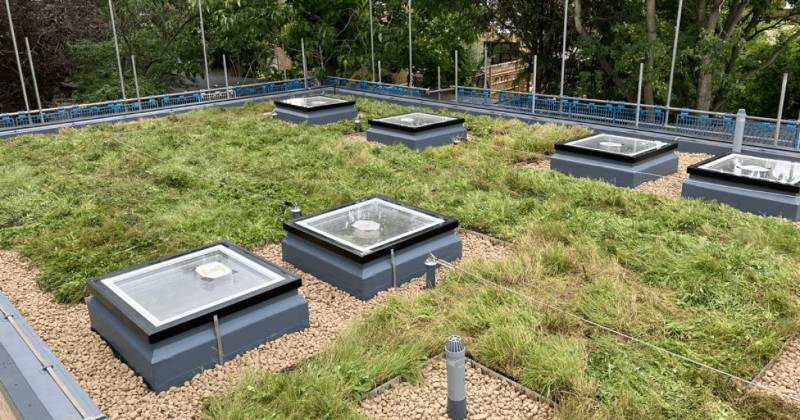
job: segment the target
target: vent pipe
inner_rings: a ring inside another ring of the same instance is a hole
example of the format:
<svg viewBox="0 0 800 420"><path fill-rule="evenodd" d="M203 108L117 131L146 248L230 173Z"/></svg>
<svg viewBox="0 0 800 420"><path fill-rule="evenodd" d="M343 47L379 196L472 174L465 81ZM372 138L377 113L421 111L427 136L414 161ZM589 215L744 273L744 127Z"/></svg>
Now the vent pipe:
<svg viewBox="0 0 800 420"><path fill-rule="evenodd" d="M734 134L732 151L735 153L741 153L742 149L745 131L746 121L747 115L744 109L739 109L736 115L735 129Z"/></svg>
<svg viewBox="0 0 800 420"><path fill-rule="evenodd" d="M447 413L449 418L455 420L465 420L467 412L466 399L465 374L465 347L460 336L452 335L447 340L445 347L447 374L448 394Z"/></svg>
<svg viewBox="0 0 800 420"><path fill-rule="evenodd" d="M437 264L435 256L432 254L430 254L425 261L426 271L426 288L430 289L435 288L436 282L436 270Z"/></svg>
<svg viewBox="0 0 800 420"><path fill-rule="evenodd" d="M292 217L293 221L302 217L302 213L301 209L297 203L287 202L285 202L285 204L289 209L291 213Z"/></svg>

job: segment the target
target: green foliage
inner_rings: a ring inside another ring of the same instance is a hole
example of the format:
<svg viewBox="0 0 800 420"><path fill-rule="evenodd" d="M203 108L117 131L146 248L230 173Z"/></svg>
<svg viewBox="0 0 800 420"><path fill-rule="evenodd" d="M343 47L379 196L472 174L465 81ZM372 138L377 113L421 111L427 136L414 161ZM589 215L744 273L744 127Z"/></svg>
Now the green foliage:
<svg viewBox="0 0 800 420"><path fill-rule="evenodd" d="M121 59L128 98L136 95L130 56L136 56L137 71L141 96L160 94L182 87L186 79L200 72L202 61L202 53L197 23L197 11L189 2L181 0L126 0L114 2L114 7L120 46ZM113 39L102 41L82 41L70 44L70 51L77 70L70 78L70 84L76 86L71 98L75 102L82 103L118 99L122 97ZM107 15L109 11L105 6L102 11Z"/></svg>
<svg viewBox="0 0 800 420"><path fill-rule="evenodd" d="M304 38L312 66L329 75L355 76L368 78L370 70L369 5L367 0L343 0L323 2L308 0L296 0L289 3L293 12L286 29L287 45L296 51L300 48L300 38ZM477 61L469 48L486 25L488 11L473 0L461 0L454 2L443 2L431 0L418 0L413 2L413 18L412 23L414 54L413 62L415 71L422 74L426 86L435 84L437 66L441 66L443 80L452 80L454 75L452 59L454 50L460 49L460 75L466 79ZM373 8L374 43L376 60L380 60L385 74L408 68L408 13L406 0L374 1Z"/></svg>
<svg viewBox="0 0 800 420"><path fill-rule="evenodd" d="M91 103L121 98L122 94L119 82L119 76L114 48L113 41L81 41L70 46L70 53L77 70L69 82L77 87L72 92L71 103ZM166 92L178 81L173 78L168 78L156 71L139 74L140 91L142 96ZM135 95L135 85L132 73L126 75L126 93L130 96Z"/></svg>

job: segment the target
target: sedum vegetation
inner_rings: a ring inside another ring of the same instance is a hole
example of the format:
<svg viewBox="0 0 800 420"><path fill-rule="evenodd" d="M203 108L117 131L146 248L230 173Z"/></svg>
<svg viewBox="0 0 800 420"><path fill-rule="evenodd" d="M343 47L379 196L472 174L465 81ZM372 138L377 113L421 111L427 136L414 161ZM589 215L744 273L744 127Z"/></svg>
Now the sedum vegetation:
<svg viewBox="0 0 800 420"><path fill-rule="evenodd" d="M800 231L784 221L745 214L728 207L689 200L677 201L549 172L524 169L515 164L540 159L556 142L587 134L583 129L544 125L530 126L517 121L465 116L472 137L468 143L416 152L401 147L374 146L351 134L352 122L305 128L260 116L272 106L260 104L233 109L209 109L163 119L66 131L55 136L25 136L0 145L0 246L17 248L41 268L40 282L61 301L75 302L85 295L87 278L222 237L252 247L283 237L284 200L298 201L307 213L377 192L456 217L465 225L515 242L515 255L497 262L468 261L466 268L503 285L744 377L753 377L798 327L798 271ZM359 418L358 404L370 389L397 374L416 381L426 360L441 351L444 336L461 333L474 357L561 403L561 418L798 418L799 409L669 357L616 338L514 295L457 273L450 273L438 288L408 300L396 299L353 325L326 351L286 373L253 372L240 387L208 401L206 415L216 418ZM357 105L368 119L411 109L360 99Z"/></svg>

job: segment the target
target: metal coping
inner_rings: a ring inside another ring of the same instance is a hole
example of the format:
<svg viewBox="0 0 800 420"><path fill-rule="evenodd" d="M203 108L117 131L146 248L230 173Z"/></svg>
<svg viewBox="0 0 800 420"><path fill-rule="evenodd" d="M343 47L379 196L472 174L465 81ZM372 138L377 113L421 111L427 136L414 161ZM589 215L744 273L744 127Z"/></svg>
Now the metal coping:
<svg viewBox="0 0 800 420"><path fill-rule="evenodd" d="M438 213L418 208L409 204L392 199L382 195L373 195L354 201L350 202L298 219L284 222L284 229L289 232L335 253L361 264L368 262L389 254L392 249L396 251L413 245L440 234L457 228L459 223L456 219L442 215ZM402 236L395 240L386 243L366 253L361 252L334 239L309 229L298 223L337 210L374 199L379 199L432 217L439 218L442 222L412 234Z"/></svg>
<svg viewBox="0 0 800 420"><path fill-rule="evenodd" d="M370 126L389 128L401 131L416 133L433 129L451 126L461 125L466 121L462 118L457 118L434 114L426 113L418 113L447 119L443 121L417 126L409 126L386 121L386 119L398 117L410 114L403 114L375 119L370 119L368 122Z"/></svg>
<svg viewBox="0 0 800 420"><path fill-rule="evenodd" d="M355 101L351 100L343 100L335 98L330 98L322 96L315 96L331 100L336 100L337 102L316 105L304 106L291 103L287 101L296 98L292 98L281 100L275 100L274 103L277 108L284 108L302 111L313 111L337 108L343 108L355 106ZM304 99L310 99L315 97L307 97Z"/></svg>
<svg viewBox="0 0 800 420"><path fill-rule="evenodd" d="M228 241L220 241L194 248L172 255L132 266L124 269L91 279L87 283L92 295L149 343L154 343L181 333L202 324L211 322L214 315L223 316L265 301L271 298L299 288L302 283L298 277L276 266L240 247ZM269 284L264 287L206 308L183 317L158 326L154 325L137 310L105 284L104 280L126 273L144 268L205 249L222 245L255 263L284 277L283 280Z"/></svg>
<svg viewBox="0 0 800 420"><path fill-rule="evenodd" d="M655 140L641 139L604 133L598 133L583 138L553 145L555 150L593 156L630 163L637 163L658 155L674 150L678 149L678 143L658 140L662 145L653 149L646 150L642 152L632 155L601 150L584 147L573 144L574 143L605 135L620 137L637 140L653 141Z"/></svg>
<svg viewBox="0 0 800 420"><path fill-rule="evenodd" d="M687 171L690 175L694 175L727 181L747 185L766 188L795 195L800 195L800 182L793 184L786 184L763 179L759 179L727 173L715 171L708 169L702 168L702 166L717 160L720 160L735 153L728 153L720 156L715 156L688 167Z"/></svg>
<svg viewBox="0 0 800 420"><path fill-rule="evenodd" d="M0 339L0 352L4 357L3 363L4 369L16 369L19 375L18 379L27 382L27 386L15 386L8 390L0 380L0 397L8 400L13 406L15 402L14 395L24 391L32 394L26 407L16 414L25 417L32 409L39 413L51 411L46 408L31 406L30 401L36 401L41 405L60 410L59 415L64 418L89 419L106 419L66 369L32 329L22 316L5 296L0 291L0 313L17 335L3 335ZM29 381L30 377L21 369L12 353L19 353L20 344L25 347L27 363L35 362L41 366L36 372L36 377L41 378L40 370L45 371L52 382L58 389L64 398L75 410L74 416L70 417L63 411L65 407L53 407L57 402L52 389L41 389L42 381ZM19 350L12 352L7 351L14 347ZM14 378L5 377L6 381ZM12 408L21 409L14 405ZM5 305L11 305L10 309Z"/></svg>

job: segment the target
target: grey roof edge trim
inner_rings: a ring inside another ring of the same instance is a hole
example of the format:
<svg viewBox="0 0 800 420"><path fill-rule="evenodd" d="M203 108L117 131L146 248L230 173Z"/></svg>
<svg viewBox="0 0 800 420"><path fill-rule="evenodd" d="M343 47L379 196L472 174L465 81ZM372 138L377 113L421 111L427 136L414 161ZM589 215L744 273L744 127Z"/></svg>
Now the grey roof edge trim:
<svg viewBox="0 0 800 420"><path fill-rule="evenodd" d="M0 291L0 350L8 356L0 366L0 386L4 391L0 397L4 396L22 418L32 418L27 414L34 414L40 419L43 412L55 419L107 419L91 399L8 299L4 294Z"/></svg>

